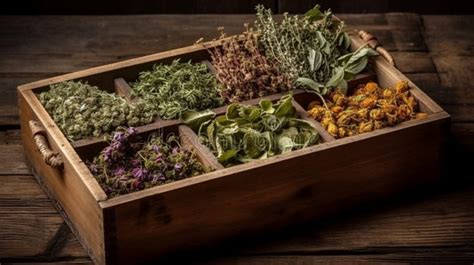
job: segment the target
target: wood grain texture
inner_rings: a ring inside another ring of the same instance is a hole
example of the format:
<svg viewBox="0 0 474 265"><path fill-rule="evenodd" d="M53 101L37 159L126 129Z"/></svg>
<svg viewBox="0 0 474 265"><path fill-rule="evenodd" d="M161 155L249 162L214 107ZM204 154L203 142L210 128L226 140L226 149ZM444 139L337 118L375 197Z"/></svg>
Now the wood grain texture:
<svg viewBox="0 0 474 265"><path fill-rule="evenodd" d="M471 182L458 184L459 177L470 162L474 148L473 102L457 103L456 99L463 100L462 93L472 90L472 72L467 71L472 54L473 34L470 28L472 16L419 16L415 15L397 16L399 20L388 23L390 14L369 14L365 15L340 15L353 26L373 32L392 53L399 64L400 69L452 115L451 160L455 160L446 180L453 188L447 188L445 183L437 193L422 195L407 195L388 205L378 204L373 208L359 208L346 215L307 226L298 231L293 230L265 236L256 243L225 244L220 255L208 253L201 258L203 264L285 264L350 263L354 261L364 264L368 262L394 264L415 262L422 263L472 264L473 247L472 230L474 224L471 213L474 190ZM180 28L185 34L169 34L179 30L172 22L181 16L137 16L133 17L82 17L69 23L65 17L1 17L0 62L0 150L5 150L0 165L0 217L0 262L5 263L90 264L85 252L70 232L63 246L48 263L42 255L49 244L61 227L61 219L45 196L41 192L31 175L27 175L21 158L24 154L7 145L20 145L19 130L10 130L18 127L15 87L20 84L90 67L100 65L189 44L203 34L215 35L213 29L222 24L235 33L241 31L243 21L252 20L252 16L191 16L199 22L193 25L191 18ZM396 44L393 33L402 34L406 31L420 31L423 38L411 37ZM162 21L166 21L158 31L148 29L148 20L154 27ZM422 49L410 47L420 44L408 40L424 41ZM132 40L141 35L147 36L132 45ZM57 36L58 32L71 32L67 35ZM21 227L13 233L11 227ZM11 243L17 251L10 251Z"/></svg>

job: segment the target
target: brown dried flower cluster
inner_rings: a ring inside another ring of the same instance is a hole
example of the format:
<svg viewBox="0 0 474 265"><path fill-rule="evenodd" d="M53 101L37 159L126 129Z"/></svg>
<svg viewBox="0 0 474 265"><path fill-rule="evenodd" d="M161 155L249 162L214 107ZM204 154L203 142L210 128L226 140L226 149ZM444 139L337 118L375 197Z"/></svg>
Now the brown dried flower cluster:
<svg viewBox="0 0 474 265"><path fill-rule="evenodd" d="M287 91L292 88L292 81L287 75L280 72L274 62L268 61L264 55L264 52L260 51L258 47L258 37L256 33L246 25L247 29L241 37L233 37L223 40L222 47L210 50L213 65L216 71L216 75L218 79L225 87L221 90L221 95L227 103L232 102L239 102L276 93ZM222 33L221 40L225 37Z"/></svg>
<svg viewBox="0 0 474 265"><path fill-rule="evenodd" d="M427 113L418 112L419 108L416 100L409 90L410 88L407 81L399 81L394 88L380 88L377 83L370 82L357 88L352 96L346 96L338 91L331 93L327 99L327 108L323 107L319 101L314 101L309 104L308 109L308 114L320 122L323 127L334 137L339 138L372 131L389 126L393 126L407 120L427 117Z"/></svg>

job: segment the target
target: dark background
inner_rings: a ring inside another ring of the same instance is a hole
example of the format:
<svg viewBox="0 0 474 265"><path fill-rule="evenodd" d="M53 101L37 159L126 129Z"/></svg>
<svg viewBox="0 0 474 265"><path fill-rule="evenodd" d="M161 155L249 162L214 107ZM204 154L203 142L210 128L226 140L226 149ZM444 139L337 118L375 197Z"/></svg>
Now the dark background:
<svg viewBox="0 0 474 265"><path fill-rule="evenodd" d="M324 8L330 8L337 13L369 13L392 12L409 12L425 14L474 14L470 0L397 0L316 0L236 0L232 1L218 0L191 0L187 1L181 0L157 0L153 1L141 0L118 0L114 1L86 0L79 1L61 0L50 0L20 1L16 0L4 5L0 10L0 14L21 15L46 15L69 14L85 15L128 14L186 14L191 13L195 14L202 13L254 13L254 6L259 3L271 8L275 13L289 12L294 13L302 13L318 3Z"/></svg>

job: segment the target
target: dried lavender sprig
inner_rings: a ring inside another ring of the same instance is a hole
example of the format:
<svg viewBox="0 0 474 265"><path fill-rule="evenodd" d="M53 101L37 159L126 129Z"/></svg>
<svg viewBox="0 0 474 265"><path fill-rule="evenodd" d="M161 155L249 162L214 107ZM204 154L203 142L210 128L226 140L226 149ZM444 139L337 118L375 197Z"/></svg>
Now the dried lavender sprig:
<svg viewBox="0 0 474 265"><path fill-rule="evenodd" d="M129 128L124 131L119 131L115 133L109 145L101 151L100 155L94 158L93 162L88 162L88 167L108 196L112 197L136 191L182 179L199 175L212 170L204 166L199 162L195 153L189 149L180 146L176 139L172 137L165 140L158 134L151 135L147 141L137 135L137 130L133 128Z"/></svg>

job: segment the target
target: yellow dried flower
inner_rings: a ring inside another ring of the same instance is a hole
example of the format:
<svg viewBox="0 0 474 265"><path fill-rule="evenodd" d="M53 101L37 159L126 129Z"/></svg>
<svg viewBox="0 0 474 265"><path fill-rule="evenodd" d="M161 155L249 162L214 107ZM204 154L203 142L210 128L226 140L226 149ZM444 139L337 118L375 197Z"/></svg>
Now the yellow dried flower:
<svg viewBox="0 0 474 265"><path fill-rule="evenodd" d="M322 106L321 105L319 101L311 101L308 105L308 109L312 109L318 107Z"/></svg>
<svg viewBox="0 0 474 265"><path fill-rule="evenodd" d="M400 81L396 83L395 88L396 93L402 93L408 91L409 89L408 81L404 80L402 81Z"/></svg>
<svg viewBox="0 0 474 265"><path fill-rule="evenodd" d="M341 114L337 120L337 124L338 126L347 125L351 122L351 114L347 113L341 113Z"/></svg>
<svg viewBox="0 0 474 265"><path fill-rule="evenodd" d="M362 108L364 109L359 109L357 112L357 116L362 119L368 119L369 111L368 109Z"/></svg>
<svg viewBox="0 0 474 265"><path fill-rule="evenodd" d="M361 133L369 132L373 131L374 127L374 124L372 120L365 122L361 122L359 125L358 132Z"/></svg>
<svg viewBox="0 0 474 265"><path fill-rule="evenodd" d="M364 85L359 85L352 96L344 96L340 91L336 91L330 94L327 98L328 109L319 106L311 108L308 114L320 122L325 129L333 136L339 138L346 137L395 125L406 120L426 117L427 113L415 113L418 108L418 103L416 99L409 91L408 81L402 81L397 83L395 87L382 89L374 82L370 82Z"/></svg>
<svg viewBox="0 0 474 265"><path fill-rule="evenodd" d="M328 133L334 137L337 137L338 135L338 128L335 124L331 122L331 123L328 124L328 128L327 129Z"/></svg>
<svg viewBox="0 0 474 265"><path fill-rule="evenodd" d="M356 90L355 88L354 95L361 95L366 94L366 89L364 85L360 85L357 88Z"/></svg>
<svg viewBox="0 0 474 265"><path fill-rule="evenodd" d="M367 93L374 94L376 93L378 89L378 85L376 83L372 82L368 82L365 86L365 90Z"/></svg>
<svg viewBox="0 0 474 265"><path fill-rule="evenodd" d="M382 110L380 109L373 109L371 110L369 115L371 119L376 120L382 120L384 118L384 114Z"/></svg>
<svg viewBox="0 0 474 265"><path fill-rule="evenodd" d="M330 123L333 123L333 119L331 118L325 118L327 117L323 118L320 122L324 129L327 129Z"/></svg>
<svg viewBox="0 0 474 265"><path fill-rule="evenodd" d="M361 109L362 108L366 108L371 109L375 107L376 101L376 97L369 97L365 98L360 104Z"/></svg>
<svg viewBox="0 0 474 265"><path fill-rule="evenodd" d="M387 113L385 113L387 125L389 126L393 126L397 124L398 122L397 114L393 114L385 112Z"/></svg>
<svg viewBox="0 0 474 265"><path fill-rule="evenodd" d="M386 99L388 99L392 98L395 94L395 90L391 88L388 88L384 89L383 93L383 97Z"/></svg>
<svg viewBox="0 0 474 265"><path fill-rule="evenodd" d="M374 120L374 130L382 129L382 128L386 127L385 122L376 120L375 122Z"/></svg>
<svg viewBox="0 0 474 265"><path fill-rule="evenodd" d="M343 128L344 127L339 127L338 130L338 137L341 138L346 137L348 133L347 129Z"/></svg>
<svg viewBox="0 0 474 265"><path fill-rule="evenodd" d="M339 106L333 106L331 109L332 112L337 114L338 113L342 112L343 111L343 107Z"/></svg>
<svg viewBox="0 0 474 265"><path fill-rule="evenodd" d="M409 106L405 104L401 105L398 108L397 116L399 120L404 121L409 119L412 112Z"/></svg>

